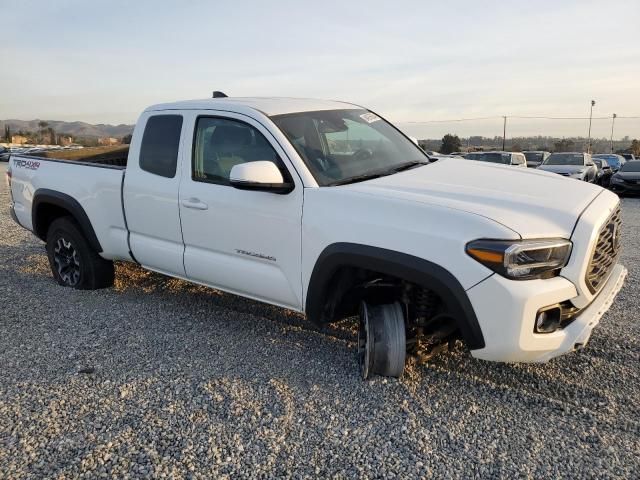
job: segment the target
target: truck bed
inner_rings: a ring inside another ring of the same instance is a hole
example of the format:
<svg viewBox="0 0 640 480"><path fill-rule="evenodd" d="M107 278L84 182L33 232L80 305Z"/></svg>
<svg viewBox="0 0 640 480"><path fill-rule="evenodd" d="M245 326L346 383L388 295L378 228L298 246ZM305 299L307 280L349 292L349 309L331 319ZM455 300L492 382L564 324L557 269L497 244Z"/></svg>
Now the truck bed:
<svg viewBox="0 0 640 480"><path fill-rule="evenodd" d="M82 210L88 223L94 230L100 246L99 251L104 258L129 260L127 236L128 234L122 201L122 190L128 147L106 152L92 152L88 149L76 150L63 150L32 153L25 155L12 155L10 160L12 200L14 213L19 224L27 229L35 232L39 229L33 222L34 203L39 202L38 198L46 198L48 202L56 207L71 211ZM42 238L45 232L41 232L36 234Z"/></svg>
<svg viewBox="0 0 640 480"><path fill-rule="evenodd" d="M52 161L71 162L92 166L107 166L121 169L126 168L129 149L128 145L123 146L111 147L92 147L75 150L52 150L33 153L26 155L32 157L45 158Z"/></svg>

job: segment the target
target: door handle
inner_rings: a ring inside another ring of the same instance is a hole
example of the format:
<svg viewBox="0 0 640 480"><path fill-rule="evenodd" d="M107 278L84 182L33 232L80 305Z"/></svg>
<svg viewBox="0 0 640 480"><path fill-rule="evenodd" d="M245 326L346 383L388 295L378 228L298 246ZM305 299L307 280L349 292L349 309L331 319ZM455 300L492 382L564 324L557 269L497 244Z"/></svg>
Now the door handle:
<svg viewBox="0 0 640 480"><path fill-rule="evenodd" d="M197 198L190 198L182 201L182 205L186 208L188 208L200 210L206 210L208 209L208 205L206 203L202 202Z"/></svg>

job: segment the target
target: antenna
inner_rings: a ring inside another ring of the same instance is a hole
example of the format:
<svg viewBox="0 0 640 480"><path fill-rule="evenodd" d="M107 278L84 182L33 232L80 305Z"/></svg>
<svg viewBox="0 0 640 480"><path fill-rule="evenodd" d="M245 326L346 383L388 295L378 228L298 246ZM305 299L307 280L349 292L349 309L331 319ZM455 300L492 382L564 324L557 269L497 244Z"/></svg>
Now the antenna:
<svg viewBox="0 0 640 480"><path fill-rule="evenodd" d="M220 91L213 91L212 99L213 98L224 98L228 97L226 94Z"/></svg>

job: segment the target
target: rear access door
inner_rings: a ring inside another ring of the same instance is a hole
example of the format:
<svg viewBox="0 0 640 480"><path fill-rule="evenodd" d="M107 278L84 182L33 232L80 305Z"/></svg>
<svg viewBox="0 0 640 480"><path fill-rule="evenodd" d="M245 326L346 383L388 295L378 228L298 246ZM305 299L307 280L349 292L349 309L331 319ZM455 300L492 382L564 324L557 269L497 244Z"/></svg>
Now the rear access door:
<svg viewBox="0 0 640 480"><path fill-rule="evenodd" d="M129 244L134 257L144 267L171 275L184 277L183 246L178 198L181 175L181 164L178 160L184 144L191 144L184 140L183 115L174 111L156 112L143 112L133 136L124 182L123 198L129 236Z"/></svg>

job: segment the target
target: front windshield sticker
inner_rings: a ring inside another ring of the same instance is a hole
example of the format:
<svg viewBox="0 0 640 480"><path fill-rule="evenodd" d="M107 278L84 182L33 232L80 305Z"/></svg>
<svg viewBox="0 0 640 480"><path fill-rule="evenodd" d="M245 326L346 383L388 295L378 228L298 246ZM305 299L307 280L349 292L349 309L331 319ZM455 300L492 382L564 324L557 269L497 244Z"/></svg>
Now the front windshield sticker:
<svg viewBox="0 0 640 480"><path fill-rule="evenodd" d="M359 117L369 124L380 120L380 117L370 112L359 115L361 116Z"/></svg>

